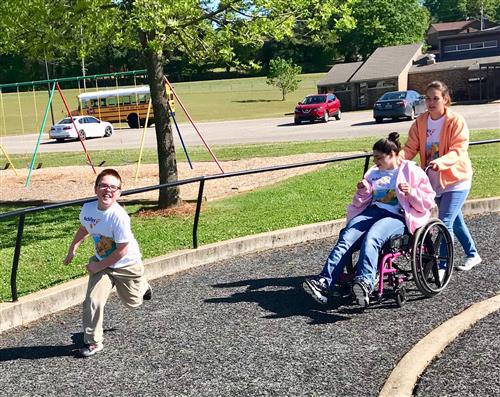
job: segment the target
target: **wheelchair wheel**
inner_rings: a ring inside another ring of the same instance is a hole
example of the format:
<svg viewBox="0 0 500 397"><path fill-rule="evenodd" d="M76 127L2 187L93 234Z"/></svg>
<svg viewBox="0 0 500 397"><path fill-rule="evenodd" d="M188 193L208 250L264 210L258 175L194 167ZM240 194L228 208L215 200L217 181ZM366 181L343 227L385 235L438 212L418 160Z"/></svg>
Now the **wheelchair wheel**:
<svg viewBox="0 0 500 397"><path fill-rule="evenodd" d="M428 223L417 230L414 235L412 251L412 271L414 279L418 289L427 297L431 297L442 291L446 286L451 278L453 270L453 243L452 238L448 230L440 219L431 218Z"/></svg>

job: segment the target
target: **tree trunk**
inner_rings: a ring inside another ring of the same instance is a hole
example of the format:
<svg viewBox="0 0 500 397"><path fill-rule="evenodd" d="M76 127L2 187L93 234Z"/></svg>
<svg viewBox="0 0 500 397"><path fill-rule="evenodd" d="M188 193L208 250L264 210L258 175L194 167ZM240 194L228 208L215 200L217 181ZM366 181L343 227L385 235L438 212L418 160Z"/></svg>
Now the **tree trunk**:
<svg viewBox="0 0 500 397"><path fill-rule="evenodd" d="M170 116L168 112L168 104L166 96L163 69L163 55L149 48L145 48L146 63L154 116L157 142L157 148L159 172L159 183L162 184L170 182L174 182L178 180L175 148L170 120ZM158 203L159 208L165 208L179 204L179 187L172 187L170 188L160 188Z"/></svg>

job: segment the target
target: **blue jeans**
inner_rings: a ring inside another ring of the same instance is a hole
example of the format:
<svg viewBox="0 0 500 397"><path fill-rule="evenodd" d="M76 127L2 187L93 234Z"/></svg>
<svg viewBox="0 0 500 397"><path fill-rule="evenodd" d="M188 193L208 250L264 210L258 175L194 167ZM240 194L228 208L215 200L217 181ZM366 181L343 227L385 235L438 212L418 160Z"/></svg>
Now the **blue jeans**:
<svg viewBox="0 0 500 397"><path fill-rule="evenodd" d="M465 190L461 191L444 192L440 197L435 199L438 206L439 212L438 216L446 226L452 236L455 236L462 246L467 257L472 257L477 255L477 249L470 233L465 223L461 209L468 195L469 190Z"/></svg>
<svg viewBox="0 0 500 397"><path fill-rule="evenodd" d="M373 288L378 264L379 250L390 237L395 234L403 234L405 228L405 224L403 216L397 215L373 205L366 209L360 214L349 221L345 228L343 229L335 246L327 259L320 276L324 278L331 290L338 282L340 276L354 251L360 248L360 252L357 265L356 280L363 280L372 290Z"/></svg>

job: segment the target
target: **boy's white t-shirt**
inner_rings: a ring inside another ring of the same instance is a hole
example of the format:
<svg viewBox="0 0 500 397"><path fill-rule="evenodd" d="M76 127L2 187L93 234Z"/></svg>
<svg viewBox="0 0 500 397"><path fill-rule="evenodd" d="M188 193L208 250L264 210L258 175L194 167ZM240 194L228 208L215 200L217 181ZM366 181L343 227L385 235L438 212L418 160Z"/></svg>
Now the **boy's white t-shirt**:
<svg viewBox="0 0 500 397"><path fill-rule="evenodd" d="M439 158L439 145L441 132L445 120L445 116L443 116L435 121L429 116L427 121L426 146L425 145L426 152L426 162L425 167L427 167L431 161ZM445 192L467 190L471 189L471 179L459 181L443 189L440 185L439 178L439 171L435 171L430 169L427 172L431 185L436 193L436 197L440 197Z"/></svg>
<svg viewBox="0 0 500 397"><path fill-rule="evenodd" d="M368 182L372 185L372 204L396 214L400 214L401 207L396 194L396 182L399 168L391 170L381 170L375 167L367 177Z"/></svg>
<svg viewBox="0 0 500 397"><path fill-rule="evenodd" d="M99 260L103 260L113 252L116 248L116 243L128 243L128 250L127 255L122 258L117 262L109 266L111 268L121 268L141 261L141 255L139 246L131 230L130 222L130 218L126 211L116 202L108 209L104 211L98 209L98 201L83 204L80 214L80 221L92 238L94 243L94 249L95 255Z"/></svg>

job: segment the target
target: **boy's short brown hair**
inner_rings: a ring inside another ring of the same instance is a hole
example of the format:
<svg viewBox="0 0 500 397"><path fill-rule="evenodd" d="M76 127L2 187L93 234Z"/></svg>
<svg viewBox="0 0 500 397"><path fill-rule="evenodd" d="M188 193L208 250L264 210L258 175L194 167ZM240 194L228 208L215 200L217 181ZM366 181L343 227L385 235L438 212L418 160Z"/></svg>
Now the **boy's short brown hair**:
<svg viewBox="0 0 500 397"><path fill-rule="evenodd" d="M96 190L103 177L109 175L110 175L118 179L120 183L120 186L119 186L121 189L122 181L120 174L114 169L110 169L105 169L99 173L97 177L96 176L95 186L94 186Z"/></svg>

